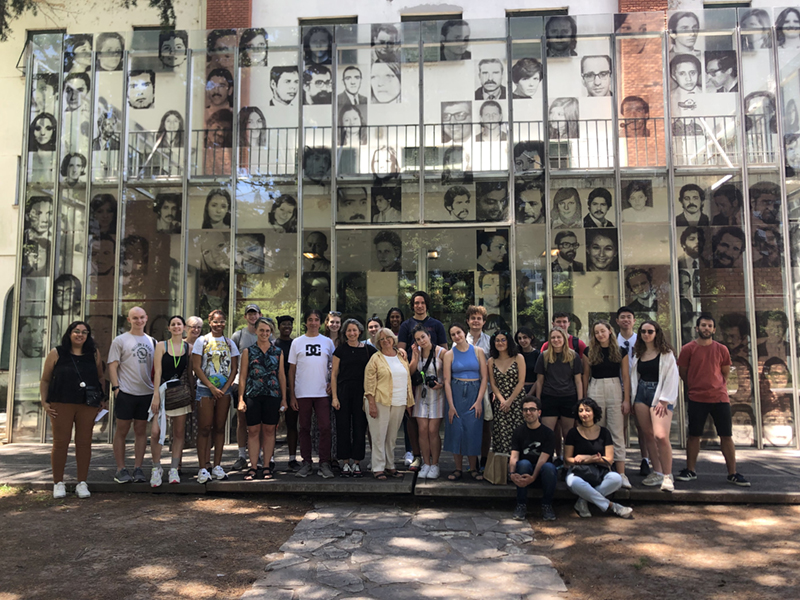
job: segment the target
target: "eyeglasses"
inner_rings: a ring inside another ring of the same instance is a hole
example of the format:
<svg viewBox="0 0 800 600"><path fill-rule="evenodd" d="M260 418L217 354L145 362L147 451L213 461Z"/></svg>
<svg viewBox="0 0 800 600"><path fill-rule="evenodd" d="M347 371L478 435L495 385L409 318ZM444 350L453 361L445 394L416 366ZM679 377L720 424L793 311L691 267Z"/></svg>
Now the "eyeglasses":
<svg viewBox="0 0 800 600"><path fill-rule="evenodd" d="M558 244L560 248L571 249L576 249L580 247L580 243L562 243L564 242Z"/></svg>
<svg viewBox="0 0 800 600"><path fill-rule="evenodd" d="M587 82L593 82L597 77L601 80L608 80L612 72L608 71L602 71L597 73L593 72L582 73L583 80Z"/></svg>
<svg viewBox="0 0 800 600"><path fill-rule="evenodd" d="M442 118L445 123L448 123L454 121L463 122L467 121L470 116L470 113L466 111L462 111L454 113L447 113L443 114Z"/></svg>
<svg viewBox="0 0 800 600"><path fill-rule="evenodd" d="M530 407L526 408L522 408L522 413L537 412L541 410L537 407Z"/></svg>

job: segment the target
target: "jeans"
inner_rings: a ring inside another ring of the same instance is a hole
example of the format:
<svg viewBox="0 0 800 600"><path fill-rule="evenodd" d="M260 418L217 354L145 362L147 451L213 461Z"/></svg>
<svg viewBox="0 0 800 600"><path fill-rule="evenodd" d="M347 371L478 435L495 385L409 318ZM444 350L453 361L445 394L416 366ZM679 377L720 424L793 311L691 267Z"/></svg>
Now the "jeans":
<svg viewBox="0 0 800 600"><path fill-rule="evenodd" d="M543 465L536 480L530 485L540 487L543 491L541 505L548 505L552 504L558 478L557 469L552 463L548 462ZM523 459L516 462L515 472L521 475L532 475L534 471L534 465L528 460ZM528 487L522 487L516 486L517 492L517 504L527 504Z"/></svg>
<svg viewBox="0 0 800 600"><path fill-rule="evenodd" d="M620 489L622 484L621 475L615 472L609 471L605 476L602 482L595 488L581 478L569 473L566 478L566 483L569 489L576 495L585 500L594 504L604 512L609 508L610 502L606 497Z"/></svg>

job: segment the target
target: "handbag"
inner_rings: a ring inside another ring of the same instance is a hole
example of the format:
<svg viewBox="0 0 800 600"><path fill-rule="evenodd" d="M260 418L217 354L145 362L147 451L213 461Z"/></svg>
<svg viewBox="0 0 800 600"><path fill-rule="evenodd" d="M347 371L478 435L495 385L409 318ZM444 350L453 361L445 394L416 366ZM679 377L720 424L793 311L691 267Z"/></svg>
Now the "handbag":
<svg viewBox="0 0 800 600"><path fill-rule="evenodd" d="M166 382L166 388L164 394L164 403L166 412L190 406L193 399L189 376L190 369L188 363L186 367L179 378L170 380ZM188 344L184 343L184 350L188 352Z"/></svg>
<svg viewBox="0 0 800 600"><path fill-rule="evenodd" d="M584 465L576 465L570 468L570 473L577 477L579 477L593 487L599 486L602 482L604 478L610 471L609 467L605 465L591 464Z"/></svg>
<svg viewBox="0 0 800 600"><path fill-rule="evenodd" d="M508 466L510 455L503 453L498 453L490 450L487 457L486 465L484 471L484 479L495 485L505 485L508 480Z"/></svg>
<svg viewBox="0 0 800 600"><path fill-rule="evenodd" d="M80 385L83 391L84 397L84 403L88 406L95 408L99 408L104 400L105 399L105 395L101 388L97 386L90 386L85 383L82 378L76 362L74 356L70 353L71 358L75 369L81 382Z"/></svg>

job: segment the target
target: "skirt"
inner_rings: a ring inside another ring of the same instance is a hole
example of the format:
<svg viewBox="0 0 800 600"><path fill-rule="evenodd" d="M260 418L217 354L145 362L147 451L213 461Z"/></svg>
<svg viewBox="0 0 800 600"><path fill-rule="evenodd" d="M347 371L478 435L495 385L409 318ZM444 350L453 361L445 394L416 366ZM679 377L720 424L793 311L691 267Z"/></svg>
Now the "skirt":
<svg viewBox="0 0 800 600"><path fill-rule="evenodd" d="M471 456L479 456L481 452L483 421L482 417L476 417L475 410L470 408L476 402L480 386L480 381L467 381L452 379L451 386L454 405L458 416L453 418L452 425L449 421L448 410L444 413L445 433L443 450L455 454Z"/></svg>

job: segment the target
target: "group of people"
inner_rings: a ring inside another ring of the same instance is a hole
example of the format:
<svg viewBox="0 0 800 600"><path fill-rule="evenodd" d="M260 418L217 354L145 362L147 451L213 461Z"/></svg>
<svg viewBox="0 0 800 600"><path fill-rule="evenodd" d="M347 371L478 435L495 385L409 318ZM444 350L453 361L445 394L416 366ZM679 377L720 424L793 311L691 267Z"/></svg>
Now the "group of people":
<svg viewBox="0 0 800 600"><path fill-rule="evenodd" d="M674 491L674 481L694 481L700 439L708 415L714 420L731 483L745 487L751 484L737 472L726 381L732 360L726 347L712 340L716 325L713 316L703 313L696 322L697 339L684 346L677 359L658 322L646 319L634 333L634 310L623 306L616 312L617 335L608 320L593 323L588 345L568 334L569 314L556 312L547 340L538 351L530 328L485 334L486 310L472 305L466 311L467 324L451 323L447 334L443 324L429 314L431 298L419 290L411 296L412 317L404 320L400 309L391 309L386 325L375 315L364 326L356 319L341 320L341 314L310 309L304 316L305 332L292 340L293 317L278 317L278 327L253 303L245 308L247 326L226 338L226 314L216 309L208 315L209 334L201 335L203 320L176 315L169 319L169 340L158 342L144 332L148 314L139 306L129 310L129 331L114 339L108 357L108 372L117 422L114 444L117 483L146 482L143 466L149 419L152 458L151 487L162 485L161 455L169 418L173 427L169 484L179 483L187 415L197 417L198 483L228 478L221 464L226 422L232 401L239 414L237 432L239 456L232 468L245 471L244 480L273 479L276 429L282 413L286 415L289 468L300 478L315 472L311 448L317 447L319 477L363 477L367 438L371 447L371 471L376 480L402 477L395 465L395 444L402 425L407 441L406 465L422 479L439 478L441 450L452 453L456 467L446 479L462 480L466 455L470 479L505 484L507 473L517 488L516 518L525 519L528 487L541 486L543 519L555 519L552 503L559 469L566 469L566 486L580 498L574 507L581 517L591 516L589 504L626 518L633 510L606 499L618 489L632 487L626 475L626 415L635 414L643 460L640 470L644 485ZM75 320L47 358L40 385L42 404L53 425L52 461L55 497L65 497L64 466L74 424L79 497L86 498L93 422L106 405L102 363L87 323ZM689 431L686 469L673 476L670 428L681 379L685 382ZM134 426L134 464L132 475L125 463L126 436ZM439 436L444 419L444 441Z"/></svg>

